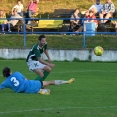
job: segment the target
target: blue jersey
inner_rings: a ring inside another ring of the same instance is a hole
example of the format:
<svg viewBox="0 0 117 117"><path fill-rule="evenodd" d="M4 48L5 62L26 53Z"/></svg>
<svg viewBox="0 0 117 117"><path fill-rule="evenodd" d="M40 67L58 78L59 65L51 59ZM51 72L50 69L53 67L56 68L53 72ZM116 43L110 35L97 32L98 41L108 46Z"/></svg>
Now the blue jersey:
<svg viewBox="0 0 117 117"><path fill-rule="evenodd" d="M24 79L27 78L19 72L16 72L14 73L8 77L6 79L0 86L0 89L9 88L13 90L14 92L18 92L33 93L37 93L40 89L42 86L41 82L39 81L32 80L28 80Z"/></svg>

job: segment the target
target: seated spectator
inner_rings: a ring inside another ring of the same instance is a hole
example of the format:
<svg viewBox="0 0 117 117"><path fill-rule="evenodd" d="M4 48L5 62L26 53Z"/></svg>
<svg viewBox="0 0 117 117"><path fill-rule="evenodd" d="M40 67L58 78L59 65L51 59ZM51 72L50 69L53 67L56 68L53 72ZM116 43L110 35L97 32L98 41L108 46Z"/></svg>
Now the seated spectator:
<svg viewBox="0 0 117 117"><path fill-rule="evenodd" d="M39 2L39 0L34 1L36 0L30 0L30 2L27 7L27 18L31 18L32 15L36 13L37 6ZM29 19L27 24L31 24L31 21Z"/></svg>
<svg viewBox="0 0 117 117"><path fill-rule="evenodd" d="M89 11L89 13L87 13L87 15L85 16L85 18L89 18L85 22L94 22L95 23L95 28L97 28L98 27L98 21L96 20L95 12L91 10ZM90 14L88 15L88 14Z"/></svg>
<svg viewBox="0 0 117 117"><path fill-rule="evenodd" d="M89 12L90 10L95 11L93 12L97 15L99 15L99 14L103 8L103 6L100 2L100 0L96 0L96 3L89 8Z"/></svg>
<svg viewBox="0 0 117 117"><path fill-rule="evenodd" d="M21 16L23 17L23 5L21 0L18 0L17 2L17 6L16 4L12 9L12 15L15 8L16 10L17 8L17 13Z"/></svg>
<svg viewBox="0 0 117 117"><path fill-rule="evenodd" d="M73 31L74 32L78 30L80 25L81 25L81 22L79 18L81 18L81 15L79 9L76 9L72 15L71 16L70 23L70 27L69 31Z"/></svg>
<svg viewBox="0 0 117 117"><path fill-rule="evenodd" d="M22 17L18 14L16 9L14 9L12 16L9 18L11 18L9 22L7 22L11 25L9 26L15 27L19 21L21 21L21 25L20 30L22 30L24 25L23 22L23 17ZM21 18L22 19L17 19L17 18ZM14 19L13 20L13 18L14 18Z"/></svg>
<svg viewBox="0 0 117 117"><path fill-rule="evenodd" d="M5 13L1 10L0 11L0 18L5 18L0 20L0 24L2 28L2 33L6 33L4 31L6 25L8 27L8 31L11 32L10 29L10 25L7 20L6 17Z"/></svg>
<svg viewBox="0 0 117 117"><path fill-rule="evenodd" d="M102 9L100 14L99 15L101 19L105 18L105 20L101 20L101 23L106 23L110 17L113 17L113 15L115 12L115 6L112 2L111 0L106 0L108 1L104 4L103 9Z"/></svg>

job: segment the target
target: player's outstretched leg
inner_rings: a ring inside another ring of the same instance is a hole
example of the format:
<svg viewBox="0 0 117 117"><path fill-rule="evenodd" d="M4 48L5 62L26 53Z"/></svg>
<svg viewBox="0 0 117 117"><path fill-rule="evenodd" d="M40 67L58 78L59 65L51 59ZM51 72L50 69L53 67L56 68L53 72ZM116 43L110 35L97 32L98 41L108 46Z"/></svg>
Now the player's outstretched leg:
<svg viewBox="0 0 117 117"><path fill-rule="evenodd" d="M73 78L72 78L66 82L68 83L66 84L70 84L76 80Z"/></svg>
<svg viewBox="0 0 117 117"><path fill-rule="evenodd" d="M45 87L51 85L57 85L66 84L70 84L76 80L73 78L69 79L71 80L57 80L47 81L43 81L43 86Z"/></svg>

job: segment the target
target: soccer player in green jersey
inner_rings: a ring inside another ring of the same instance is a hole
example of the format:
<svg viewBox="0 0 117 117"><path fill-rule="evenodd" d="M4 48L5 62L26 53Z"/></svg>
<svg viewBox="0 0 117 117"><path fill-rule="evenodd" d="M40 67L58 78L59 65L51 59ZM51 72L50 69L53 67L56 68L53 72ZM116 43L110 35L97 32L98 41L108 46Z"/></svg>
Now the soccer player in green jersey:
<svg viewBox="0 0 117 117"><path fill-rule="evenodd" d="M44 35L40 35L38 39L38 43L35 44L30 51L27 57L26 61L29 68L29 70L33 71L34 72L38 75L35 79L36 80L44 81L45 79L51 71L51 68L55 66L55 65L51 63L51 60L48 53L47 46L46 37ZM44 61L41 57L41 54L44 52L48 59L48 62Z"/></svg>

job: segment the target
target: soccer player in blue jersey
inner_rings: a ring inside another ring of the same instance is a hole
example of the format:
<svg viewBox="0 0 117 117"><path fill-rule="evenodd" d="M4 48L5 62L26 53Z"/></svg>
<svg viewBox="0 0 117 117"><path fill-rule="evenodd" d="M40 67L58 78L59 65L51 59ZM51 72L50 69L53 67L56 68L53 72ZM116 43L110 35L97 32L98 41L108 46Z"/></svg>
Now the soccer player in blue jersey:
<svg viewBox="0 0 117 117"><path fill-rule="evenodd" d="M48 53L47 46L46 37L44 35L40 35L38 39L38 42L33 46L28 55L26 61L29 68L29 70L33 71L34 72L38 75L35 79L36 80L44 81L45 79L51 71L51 68L55 66L55 65L51 63L51 60ZM47 55L48 61L49 62L44 61L41 56L42 53L45 53L46 57ZM44 71L44 72L42 71L43 69Z"/></svg>
<svg viewBox="0 0 117 117"><path fill-rule="evenodd" d="M9 88L13 90L14 92L19 93L38 93L43 94L47 95L45 94L50 94L50 90L48 89L42 89L42 88L47 86L50 85L57 85L64 84L68 84L72 83L75 79L73 78L67 81L61 80L44 81L34 80L29 80L23 75L19 72L14 72L13 75L10 69L11 68L6 67L3 70L3 76L7 78L6 79L0 86L0 89Z"/></svg>

